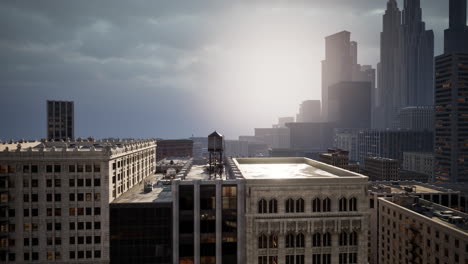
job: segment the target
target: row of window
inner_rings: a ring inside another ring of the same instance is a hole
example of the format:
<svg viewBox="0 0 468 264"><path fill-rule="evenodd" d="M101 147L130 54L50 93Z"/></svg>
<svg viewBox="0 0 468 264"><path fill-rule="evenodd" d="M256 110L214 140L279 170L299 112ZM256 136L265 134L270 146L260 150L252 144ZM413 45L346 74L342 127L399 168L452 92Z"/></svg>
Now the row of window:
<svg viewBox="0 0 468 264"><path fill-rule="evenodd" d="M94 195L91 193L70 193L69 196L69 201L93 201L93 195L94 197L94 201L100 201L101 197L100 193L94 193ZM62 201L62 198L60 193L54 193L56 194L48 193L46 195L46 201L49 202L54 202L52 201L58 202ZM38 202L39 198L38 194L32 194L26 193L24 194L23 195L23 202Z"/></svg>
<svg viewBox="0 0 468 264"><path fill-rule="evenodd" d="M90 173L94 172L95 173L101 173L101 168L100 164L69 164L68 167L68 172L73 173L77 172L80 173L85 172ZM32 165L28 164L26 165L18 166L16 171L21 171L24 173L39 173L41 166L37 165ZM47 173L61 173L63 167L59 164L49 164L41 168ZM8 165L2 164L4 165L0 165L0 174L9 173L15 173L15 165Z"/></svg>
<svg viewBox="0 0 468 264"><path fill-rule="evenodd" d="M338 257L339 261L339 264L357 264L357 253L340 253ZM331 254L312 254L312 264L331 264ZM285 264L305 264L305 255L285 255ZM278 264L278 256L259 256L257 264Z"/></svg>
<svg viewBox="0 0 468 264"><path fill-rule="evenodd" d="M100 230L101 228L101 222L97 221L95 222L70 222L69 225L69 230L93 230L94 226L94 230ZM60 231L62 230L62 226L60 222L52 223L48 222L50 223L46 223L46 230L49 231ZM36 222L31 224L27 223L22 226L24 227L23 228L24 232L37 231L39 231L39 226Z"/></svg>
<svg viewBox="0 0 468 264"><path fill-rule="evenodd" d="M101 182L99 178L95 178L97 179L69 179L69 187L97 187L101 186ZM23 188L28 188L30 187L35 188L39 187L39 183L38 179L24 179L23 182ZM46 183L45 186L49 188L54 187L61 187L62 185L61 179L46 179ZM9 186L10 188L14 188L14 186ZM93 184L94 181L94 186Z"/></svg>
<svg viewBox="0 0 468 264"><path fill-rule="evenodd" d="M268 201L265 199L260 199L258 202L258 213L262 214L269 213L278 213L278 202L275 198ZM290 198L285 201L285 213L303 213L305 210L304 202L305 203L304 199L300 198L296 200ZM312 212L331 212L331 199L327 197L323 199L318 198L312 199ZM353 197L349 199L343 197L338 200L338 211L357 211L357 198Z"/></svg>
<svg viewBox="0 0 468 264"><path fill-rule="evenodd" d="M302 233L295 234L291 233L287 233L285 237L285 248L302 248L306 247L305 242L305 235ZM322 233L317 232L312 234L312 247L330 247L332 244L331 234L327 232L322 234ZM261 234L258 238L258 249L274 248L278 248L278 235L272 234L268 236L265 234ZM358 246L358 233L354 232L340 232L339 237L338 246Z"/></svg>

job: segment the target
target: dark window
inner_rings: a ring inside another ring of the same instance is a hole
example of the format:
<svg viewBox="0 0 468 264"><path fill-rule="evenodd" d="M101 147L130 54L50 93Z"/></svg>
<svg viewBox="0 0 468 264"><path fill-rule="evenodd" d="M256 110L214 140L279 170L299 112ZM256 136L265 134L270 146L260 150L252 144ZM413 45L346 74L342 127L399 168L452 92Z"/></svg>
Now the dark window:
<svg viewBox="0 0 468 264"><path fill-rule="evenodd" d="M94 179L94 186L96 187L100 186L100 179Z"/></svg>
<svg viewBox="0 0 468 264"><path fill-rule="evenodd" d="M54 165L54 172L56 173L60 173L61 171L61 165Z"/></svg>
<svg viewBox="0 0 468 264"><path fill-rule="evenodd" d="M53 166L51 165L46 165L46 172L48 173L52 173L53 171Z"/></svg>
<svg viewBox="0 0 468 264"><path fill-rule="evenodd" d="M286 213L293 213L294 211L294 200L290 198L285 201L285 209Z"/></svg>
<svg viewBox="0 0 468 264"><path fill-rule="evenodd" d="M269 201L269 213L277 213L278 211L277 200L275 199L273 199Z"/></svg>
<svg viewBox="0 0 468 264"><path fill-rule="evenodd" d="M258 213L267 213L267 203L265 199L261 199L258 203Z"/></svg>
<svg viewBox="0 0 468 264"><path fill-rule="evenodd" d="M267 248L267 236L265 234L261 234L258 238L258 247L259 249L263 249Z"/></svg>
<svg viewBox="0 0 468 264"><path fill-rule="evenodd" d="M69 165L69 172L72 173L76 172L76 169L75 164L71 164L73 165Z"/></svg>

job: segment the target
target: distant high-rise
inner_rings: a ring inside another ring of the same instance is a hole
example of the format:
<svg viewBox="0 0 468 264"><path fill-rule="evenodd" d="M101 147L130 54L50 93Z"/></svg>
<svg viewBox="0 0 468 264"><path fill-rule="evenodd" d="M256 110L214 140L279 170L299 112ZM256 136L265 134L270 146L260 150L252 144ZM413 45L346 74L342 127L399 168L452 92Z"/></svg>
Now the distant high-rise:
<svg viewBox="0 0 468 264"><path fill-rule="evenodd" d="M434 110L433 106L413 106L411 107L407 107L403 108L399 111L398 120L398 128L402 129L417 130L425 130L434 131Z"/></svg>
<svg viewBox="0 0 468 264"><path fill-rule="evenodd" d="M371 128L371 82L339 82L339 83L329 86L329 90L328 121L334 123L337 128Z"/></svg>
<svg viewBox="0 0 468 264"><path fill-rule="evenodd" d="M400 40L401 52L400 56L401 62L400 66L401 80L400 86L401 92L401 107L430 105L434 104L433 82L434 64L434 35L432 30L425 30L425 24L422 20L422 11L420 5L420 0L405 0L402 16L402 24L400 30Z"/></svg>
<svg viewBox="0 0 468 264"><path fill-rule="evenodd" d="M300 106L299 113L297 114L296 121L299 122L320 122L321 120L321 105L320 100L307 100L302 102Z"/></svg>
<svg viewBox="0 0 468 264"><path fill-rule="evenodd" d="M278 120L278 125L276 126L281 127L286 127L286 123L290 123L295 122L295 121L294 117L279 117Z"/></svg>
<svg viewBox="0 0 468 264"><path fill-rule="evenodd" d="M400 43L400 36L399 32L401 21L401 12L399 9L395 0L389 0L387 4L387 8L383 17L383 30L380 36L380 61L378 77L379 101L379 109L378 113L381 121L377 124L377 128L390 128L396 115L398 108L400 105L399 91L400 69L400 51L399 47Z"/></svg>
<svg viewBox="0 0 468 264"><path fill-rule="evenodd" d="M325 60L322 61L322 120L326 122L328 119L328 87L341 81L352 81L352 64L354 57L354 49L352 47L350 40L350 32L346 31L343 31L329 36L325 38L325 46L326 51ZM356 43L352 44L356 46Z"/></svg>
<svg viewBox="0 0 468 264"><path fill-rule="evenodd" d="M61 140L74 139L74 101L47 101L47 139Z"/></svg>
<svg viewBox="0 0 468 264"><path fill-rule="evenodd" d="M449 28L445 32L445 53L435 58L435 103L434 172L435 181L450 182L468 182L468 144L468 127L468 40L466 37L466 0L450 0L450 20Z"/></svg>
<svg viewBox="0 0 468 264"><path fill-rule="evenodd" d="M468 28L466 24L467 14L466 16L467 4L466 0L449 0L449 28L444 31L444 53L452 53L457 52L464 53L468 53Z"/></svg>

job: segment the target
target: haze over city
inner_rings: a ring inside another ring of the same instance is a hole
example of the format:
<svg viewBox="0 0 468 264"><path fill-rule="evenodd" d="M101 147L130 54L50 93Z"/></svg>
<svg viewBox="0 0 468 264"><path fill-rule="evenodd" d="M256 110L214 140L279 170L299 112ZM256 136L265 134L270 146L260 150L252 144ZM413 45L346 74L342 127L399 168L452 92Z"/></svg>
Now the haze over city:
<svg viewBox="0 0 468 264"><path fill-rule="evenodd" d="M76 1L72 2L52 1L1 1L0 6L0 63L2 67L0 74L0 119L0 139L37 139L45 137L46 100L71 100L75 102L76 137L151 137L174 138L205 135L218 128L230 139L243 134L252 134L254 127L269 127L281 116L294 116L303 100L321 98L321 62L324 58L324 37L343 30L351 31L351 39L358 42L358 63L375 66L379 59L380 33L382 29L382 15L387 1L381 0L336 1L329 1L177 1ZM435 55L442 53L443 32L448 22L448 6L446 1L426 0L421 2L426 28L435 31Z"/></svg>

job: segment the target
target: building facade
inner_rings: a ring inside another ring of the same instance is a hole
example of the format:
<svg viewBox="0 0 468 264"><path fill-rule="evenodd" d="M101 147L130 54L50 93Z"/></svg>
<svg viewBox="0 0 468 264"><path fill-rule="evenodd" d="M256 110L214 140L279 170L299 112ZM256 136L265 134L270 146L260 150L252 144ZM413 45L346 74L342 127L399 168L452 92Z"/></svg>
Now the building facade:
<svg viewBox="0 0 468 264"><path fill-rule="evenodd" d="M356 162L360 159L359 158L358 139L359 129L335 129L334 132L334 138L333 147L345 150L349 152L349 158L351 162Z"/></svg>
<svg viewBox="0 0 468 264"><path fill-rule="evenodd" d="M400 110L398 116L397 128L403 129L414 130L425 130L434 131L434 106L414 106L412 107L405 107Z"/></svg>
<svg viewBox="0 0 468 264"><path fill-rule="evenodd" d="M402 168L405 170L412 171L425 174L432 178L433 173L434 169L434 153L430 152L403 152L403 161Z"/></svg>
<svg viewBox="0 0 468 264"><path fill-rule="evenodd" d="M300 105L299 112L296 117L296 121L299 122L321 122L321 104L320 100L305 100L307 101L303 101Z"/></svg>
<svg viewBox="0 0 468 264"><path fill-rule="evenodd" d="M393 159L396 159L401 162L403 161L403 152L431 152L433 148L433 132L429 131L390 130L361 130L358 135L359 161L362 165L366 157L381 157Z"/></svg>
<svg viewBox="0 0 468 264"><path fill-rule="evenodd" d="M464 263L468 262L468 254L466 250L468 246L468 229L465 222L468 220L468 215L414 196L400 196L391 198L379 198L379 234L378 243L380 247L379 263L426 263L430 264L441 263Z"/></svg>
<svg viewBox="0 0 468 264"><path fill-rule="evenodd" d="M365 159L364 166L365 173L371 181L381 181L398 180L399 172L399 164L398 160L386 158L376 157L369 157Z"/></svg>
<svg viewBox="0 0 468 264"><path fill-rule="evenodd" d="M327 149L333 145L333 125L328 123L302 123L296 122L294 123L287 123L287 126L290 130L290 148L295 150L310 151L322 151Z"/></svg>
<svg viewBox="0 0 468 264"><path fill-rule="evenodd" d="M95 141L89 142L20 142L0 145L0 189L2 197L0 212L0 221L2 225L2 234L0 252L0 260L8 262L65 263L73 262L88 263L109 263L109 203L120 196L133 186L142 183L148 175L154 173L155 165L155 141L145 139L144 141L114 142Z"/></svg>
<svg viewBox="0 0 468 264"><path fill-rule="evenodd" d="M193 157L193 152L194 144L193 140L189 139L172 139L168 140L157 140L158 150L156 154L158 161L165 158L184 157Z"/></svg>
<svg viewBox="0 0 468 264"><path fill-rule="evenodd" d="M414 181L378 181L369 183L370 212L371 212L370 222L373 223L370 227L369 250L369 264L375 264L380 263L379 260L382 256L382 252L388 250L388 249L381 250L382 245L379 241L379 236L381 236L381 225L379 215L379 207L380 198L389 197L394 197L411 195L442 205L458 210L459 209L466 209L466 204L465 199L459 191L454 191L450 189Z"/></svg>
<svg viewBox="0 0 468 264"><path fill-rule="evenodd" d="M52 139L57 141L71 139L69 140L74 140L74 101L47 101L47 139L52 140Z"/></svg>

